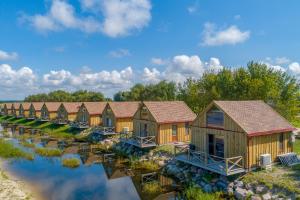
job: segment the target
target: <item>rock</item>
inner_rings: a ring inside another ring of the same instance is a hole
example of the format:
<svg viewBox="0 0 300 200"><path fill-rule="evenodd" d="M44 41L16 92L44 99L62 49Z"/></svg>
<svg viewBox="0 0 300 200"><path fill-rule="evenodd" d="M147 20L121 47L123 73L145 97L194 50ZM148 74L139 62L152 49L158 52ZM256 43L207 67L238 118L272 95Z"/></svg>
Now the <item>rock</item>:
<svg viewBox="0 0 300 200"><path fill-rule="evenodd" d="M245 200L247 197L247 190L239 187L237 187L234 193L235 197L239 200Z"/></svg>
<svg viewBox="0 0 300 200"><path fill-rule="evenodd" d="M158 165L161 167L165 166L166 164L164 160L160 160L159 162L158 160Z"/></svg>
<svg viewBox="0 0 300 200"><path fill-rule="evenodd" d="M262 195L262 199L265 200L271 200L272 198L271 194L269 193L265 193L267 194Z"/></svg>
<svg viewBox="0 0 300 200"><path fill-rule="evenodd" d="M236 188L243 188L244 187L244 183L241 181L234 181L235 185L233 186Z"/></svg>
<svg viewBox="0 0 300 200"><path fill-rule="evenodd" d="M267 187L262 185L258 185L257 187L256 185L255 192L258 194L263 194L267 192L268 190L268 188Z"/></svg>
<svg viewBox="0 0 300 200"><path fill-rule="evenodd" d="M206 184L203 189L205 192L210 193L212 192L212 186L210 184Z"/></svg>
<svg viewBox="0 0 300 200"><path fill-rule="evenodd" d="M261 197L257 195L252 195L251 198L251 200L261 200Z"/></svg>
<svg viewBox="0 0 300 200"><path fill-rule="evenodd" d="M247 183L246 185L245 183L245 188L248 190L252 190L252 188L253 188L251 183Z"/></svg>

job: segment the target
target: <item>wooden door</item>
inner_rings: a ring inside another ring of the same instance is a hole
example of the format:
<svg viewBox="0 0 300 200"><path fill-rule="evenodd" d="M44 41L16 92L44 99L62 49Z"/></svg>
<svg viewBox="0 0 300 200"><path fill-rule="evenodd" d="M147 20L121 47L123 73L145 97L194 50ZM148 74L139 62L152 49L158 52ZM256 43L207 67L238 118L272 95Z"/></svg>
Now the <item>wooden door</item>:
<svg viewBox="0 0 300 200"><path fill-rule="evenodd" d="M177 142L178 140L178 134L177 125L172 125L172 142Z"/></svg>
<svg viewBox="0 0 300 200"><path fill-rule="evenodd" d="M211 155L215 155L215 136L212 134L208 134L208 154Z"/></svg>

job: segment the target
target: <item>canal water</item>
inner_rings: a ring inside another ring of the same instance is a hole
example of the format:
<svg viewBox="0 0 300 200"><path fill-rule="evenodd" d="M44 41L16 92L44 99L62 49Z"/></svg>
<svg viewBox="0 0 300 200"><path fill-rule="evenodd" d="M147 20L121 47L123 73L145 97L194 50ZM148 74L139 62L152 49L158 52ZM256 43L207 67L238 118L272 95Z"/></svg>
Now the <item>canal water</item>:
<svg viewBox="0 0 300 200"><path fill-rule="evenodd" d="M26 181L31 186L46 200L97 200L134 200L143 199L147 200L154 199L165 199L174 198L176 194L174 190L175 181L159 174L159 172L145 172L132 170L125 161L119 158L109 159L103 160L103 155L94 153L87 151L81 152L81 144L73 144L66 147L60 147L58 142L55 140L44 141L33 137L30 141L34 142L37 146L56 147L63 148L64 152L62 157L53 157L49 158L36 155L33 161L21 159L8 161L4 164L5 169L9 171L22 180ZM162 191L154 194L148 194L143 191L143 186L148 180L156 181L162 186ZM62 166L61 162L64 157L78 157L81 161L81 165L77 168L73 169L67 168ZM11 142L27 151L33 152L31 148L26 148L20 145L18 140L15 136L19 134L18 129L4 127L0 126L0 130L4 129L12 134Z"/></svg>

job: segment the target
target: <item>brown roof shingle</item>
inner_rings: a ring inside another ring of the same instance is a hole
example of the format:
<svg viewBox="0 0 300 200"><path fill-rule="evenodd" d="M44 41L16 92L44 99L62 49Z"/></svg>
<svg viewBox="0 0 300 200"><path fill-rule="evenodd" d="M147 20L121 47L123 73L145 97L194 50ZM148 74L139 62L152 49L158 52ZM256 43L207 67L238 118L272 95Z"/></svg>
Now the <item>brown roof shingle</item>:
<svg viewBox="0 0 300 200"><path fill-rule="evenodd" d="M7 109L11 109L11 108L13 104L14 103L5 103Z"/></svg>
<svg viewBox="0 0 300 200"><path fill-rule="evenodd" d="M63 102L62 104L68 113L77 113L79 109L79 107L83 104L79 102Z"/></svg>
<svg viewBox="0 0 300 200"><path fill-rule="evenodd" d="M45 102L45 104L48 110L48 112L56 112L61 104L61 102Z"/></svg>
<svg viewBox="0 0 300 200"><path fill-rule="evenodd" d="M14 109L18 110L20 106L20 103L13 103L14 107Z"/></svg>
<svg viewBox="0 0 300 200"><path fill-rule="evenodd" d="M40 111L42 107L44 104L43 102L32 102L32 104L34 108L36 111Z"/></svg>
<svg viewBox="0 0 300 200"><path fill-rule="evenodd" d="M158 123L166 123L185 122L192 122L196 118L196 114L182 101L145 101L144 104Z"/></svg>
<svg viewBox="0 0 300 200"><path fill-rule="evenodd" d="M263 101L258 100L256 101L213 101L219 107L230 117L250 136L261 135L281 132L294 130L294 127L284 118Z"/></svg>
<svg viewBox="0 0 300 200"><path fill-rule="evenodd" d="M108 103L114 114L116 118L129 118L133 117L136 112L138 109L140 102L136 102L132 101L133 102L110 102Z"/></svg>
<svg viewBox="0 0 300 200"><path fill-rule="evenodd" d="M86 102L82 103L84 104L87 110L90 115L102 115L102 113L107 103L108 102Z"/></svg>
<svg viewBox="0 0 300 200"><path fill-rule="evenodd" d="M22 102L22 106L24 110L29 110L31 103L27 102L24 102L23 104Z"/></svg>

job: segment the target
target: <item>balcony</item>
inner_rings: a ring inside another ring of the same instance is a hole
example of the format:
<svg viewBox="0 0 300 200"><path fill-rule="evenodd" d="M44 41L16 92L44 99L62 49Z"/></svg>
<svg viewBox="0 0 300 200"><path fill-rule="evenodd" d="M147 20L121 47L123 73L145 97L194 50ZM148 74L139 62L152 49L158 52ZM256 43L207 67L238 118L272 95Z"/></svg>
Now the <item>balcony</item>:
<svg viewBox="0 0 300 200"><path fill-rule="evenodd" d="M148 148L157 146L156 141L156 137L154 136L139 136L133 135L129 133L121 133L120 136L120 141L137 147L142 148Z"/></svg>
<svg viewBox="0 0 300 200"><path fill-rule="evenodd" d="M109 136L119 134L115 132L115 127L98 127L96 128L95 128L93 132L97 134L99 134L105 136Z"/></svg>
<svg viewBox="0 0 300 200"><path fill-rule="evenodd" d="M184 146L175 146L175 159L178 161L182 162L202 168L206 170L210 171L226 176L228 176L245 172L244 164L244 160L243 156L239 156L228 158L223 158L212 155L207 154L209 153L198 151L192 150L186 145Z"/></svg>
<svg viewBox="0 0 300 200"><path fill-rule="evenodd" d="M53 119L53 123L60 125L65 125L69 123L69 121L65 119L57 118L54 120Z"/></svg>
<svg viewBox="0 0 300 200"><path fill-rule="evenodd" d="M42 117L38 119L38 121L45 122L49 122L50 120L51 119L47 116L40 116Z"/></svg>
<svg viewBox="0 0 300 200"><path fill-rule="evenodd" d="M82 129L86 129L90 127L88 123L89 122L85 122L73 121L75 122L71 122L70 126L73 128Z"/></svg>

